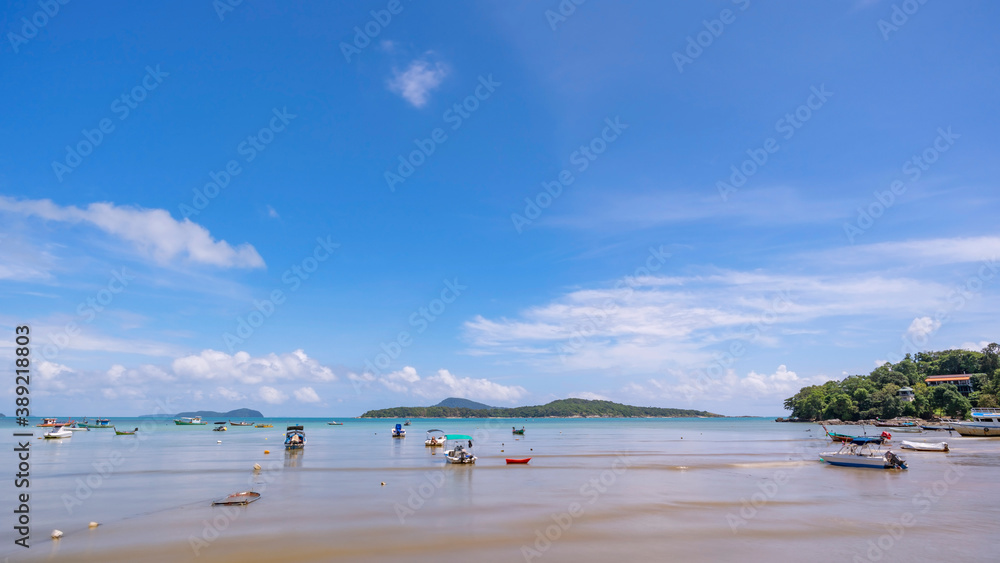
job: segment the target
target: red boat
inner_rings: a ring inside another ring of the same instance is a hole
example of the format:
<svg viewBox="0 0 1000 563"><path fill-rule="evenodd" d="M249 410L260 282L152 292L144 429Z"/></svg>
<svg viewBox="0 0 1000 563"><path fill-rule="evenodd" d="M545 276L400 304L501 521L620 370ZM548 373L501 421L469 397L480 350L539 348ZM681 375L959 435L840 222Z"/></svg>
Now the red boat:
<svg viewBox="0 0 1000 563"><path fill-rule="evenodd" d="M514 459L510 458L506 458L506 463L509 464L527 464L531 459L532 458Z"/></svg>

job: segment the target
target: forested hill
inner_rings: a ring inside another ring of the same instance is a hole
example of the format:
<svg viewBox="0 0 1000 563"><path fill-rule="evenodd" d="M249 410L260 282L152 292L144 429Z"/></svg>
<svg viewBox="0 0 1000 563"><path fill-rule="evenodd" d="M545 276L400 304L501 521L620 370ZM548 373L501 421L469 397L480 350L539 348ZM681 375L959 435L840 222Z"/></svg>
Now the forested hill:
<svg viewBox="0 0 1000 563"><path fill-rule="evenodd" d="M997 407L1000 394L1000 345L992 342L980 352L957 350L909 354L897 364L886 363L866 375L854 375L842 380L802 388L796 395L785 400L784 407L799 419L818 420L839 419L845 421L884 419L906 416L928 419L943 416L965 418L972 407ZM924 380L931 375L970 375L973 392L965 398L954 384L928 386ZM902 399L897 394L901 387L912 387L915 397L912 403Z"/></svg>
<svg viewBox="0 0 1000 563"><path fill-rule="evenodd" d="M367 411L361 418L534 418L559 417L620 417L624 418L683 417L720 417L720 415L704 411L683 409L629 406L608 401L575 399L565 399L551 402L545 405L504 408L474 409L455 407L400 407Z"/></svg>

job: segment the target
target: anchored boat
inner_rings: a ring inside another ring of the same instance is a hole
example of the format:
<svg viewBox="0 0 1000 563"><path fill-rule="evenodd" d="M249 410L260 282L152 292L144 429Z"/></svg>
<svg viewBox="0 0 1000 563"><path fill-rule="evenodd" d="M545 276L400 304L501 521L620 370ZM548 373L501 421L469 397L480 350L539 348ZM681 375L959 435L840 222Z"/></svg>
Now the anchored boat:
<svg viewBox="0 0 1000 563"><path fill-rule="evenodd" d="M403 429L401 424L397 423L393 429L391 434L393 438L401 438L405 437L405 433L407 432Z"/></svg>
<svg viewBox="0 0 1000 563"><path fill-rule="evenodd" d="M447 462L453 464L474 464L477 458L471 451L472 443L472 436L455 434L456 435L445 435L446 441L458 441L449 449L444 452ZM468 449L460 442L468 441Z"/></svg>
<svg viewBox="0 0 1000 563"><path fill-rule="evenodd" d="M948 442L929 443L923 442L901 441L901 448L922 451L933 451L948 452L949 450Z"/></svg>
<svg viewBox="0 0 1000 563"><path fill-rule="evenodd" d="M135 435L135 434L138 430L138 428L136 428L132 431L118 431L117 428L114 428L116 436L117 435Z"/></svg>
<svg viewBox="0 0 1000 563"><path fill-rule="evenodd" d="M303 426L299 425L295 426L288 426L287 428L285 440L285 448L291 450L304 448L306 441L304 433Z"/></svg>
<svg viewBox="0 0 1000 563"><path fill-rule="evenodd" d="M514 427L512 427L512 434L517 435L524 435L525 433L525 428L523 427L519 430Z"/></svg>
<svg viewBox="0 0 1000 563"><path fill-rule="evenodd" d="M1000 409L996 408L982 408L978 407L972 409L972 414L973 421L969 422L962 422L950 423L951 427L962 436L1000 437Z"/></svg>
<svg viewBox="0 0 1000 563"><path fill-rule="evenodd" d="M820 454L820 459L832 465L838 466L889 469L907 469L906 462L888 450L884 451L871 449L869 441L858 440L844 443L838 452L825 452Z"/></svg>
<svg viewBox="0 0 1000 563"><path fill-rule="evenodd" d="M438 429L432 429L426 431L427 436L425 442L425 446L432 447L443 447L446 440L444 432ZM440 434L437 436L434 434Z"/></svg>
<svg viewBox="0 0 1000 563"><path fill-rule="evenodd" d="M74 434L70 431L63 429L62 426L54 426L53 429L45 433L43 436L46 439L56 439L69 438Z"/></svg>
<svg viewBox="0 0 1000 563"><path fill-rule="evenodd" d="M202 421L201 417L182 417L178 419L174 419L175 425L207 425L207 422Z"/></svg>

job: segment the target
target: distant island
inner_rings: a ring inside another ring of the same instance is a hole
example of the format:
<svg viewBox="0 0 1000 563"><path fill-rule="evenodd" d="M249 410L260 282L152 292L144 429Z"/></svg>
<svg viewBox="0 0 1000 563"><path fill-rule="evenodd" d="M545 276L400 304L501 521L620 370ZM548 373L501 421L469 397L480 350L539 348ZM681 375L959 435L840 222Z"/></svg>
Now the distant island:
<svg viewBox="0 0 1000 563"><path fill-rule="evenodd" d="M171 415L169 414L143 415L139 418L161 418L184 417L199 417L206 418L210 417L219 418L262 418L263 414L259 411L246 408L241 408L222 413L215 411L199 411L183 412Z"/></svg>
<svg viewBox="0 0 1000 563"><path fill-rule="evenodd" d="M462 398L450 397L433 406L438 407L465 408L478 410L481 409L490 409L497 408L492 406Z"/></svg>
<svg viewBox="0 0 1000 563"><path fill-rule="evenodd" d="M684 417L723 417L721 415L705 411L671 408L639 407L599 400L571 399L557 400L544 405L507 408L491 407L463 399L451 398L441 403L460 404L470 403L481 406L477 408L455 406L405 407L371 410L363 414L360 418L569 418L573 417L600 418L661 418Z"/></svg>

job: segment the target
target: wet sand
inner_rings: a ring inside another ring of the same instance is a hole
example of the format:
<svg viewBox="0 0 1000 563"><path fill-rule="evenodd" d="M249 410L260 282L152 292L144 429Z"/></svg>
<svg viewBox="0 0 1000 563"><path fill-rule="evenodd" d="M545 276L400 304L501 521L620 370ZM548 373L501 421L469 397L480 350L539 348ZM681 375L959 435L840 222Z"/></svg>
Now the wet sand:
<svg viewBox="0 0 1000 563"><path fill-rule="evenodd" d="M479 561L608 561L626 558L703 561L769 561L795 559L839 561L989 560L998 548L1000 440L957 437L941 432L905 436L905 440L949 441L951 453L897 451L910 464L907 472L831 467L817 460L819 452L836 449L816 425L782 424L760 419L650 419L634 420L552 419L515 422L529 429L522 439L510 435L511 421L453 420L414 421L405 439L389 438L390 421L349 421L333 428L320 421L305 421L308 444L302 452L285 452L280 444L285 421L275 421L273 429L231 428L227 433L164 425L149 429L142 441L104 431L83 432L62 444L36 440L32 447L32 548L11 550L12 535L0 550L13 561L430 561L459 557ZM424 427L474 435L479 462L473 467L445 465L440 450L423 446ZM211 507L212 500L246 488L262 492L262 499L246 507ZM533 457L528 466L505 466L504 457ZM2 493L11 505L15 489L8 481ZM66 533L58 542L47 537L54 527ZM86 528L91 519L102 523L96 530Z"/></svg>

